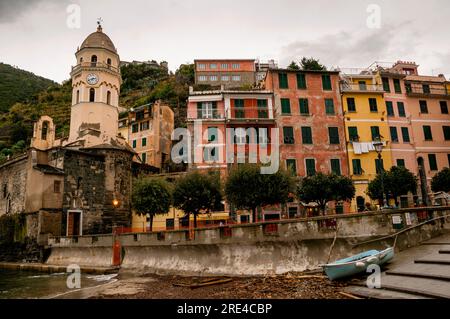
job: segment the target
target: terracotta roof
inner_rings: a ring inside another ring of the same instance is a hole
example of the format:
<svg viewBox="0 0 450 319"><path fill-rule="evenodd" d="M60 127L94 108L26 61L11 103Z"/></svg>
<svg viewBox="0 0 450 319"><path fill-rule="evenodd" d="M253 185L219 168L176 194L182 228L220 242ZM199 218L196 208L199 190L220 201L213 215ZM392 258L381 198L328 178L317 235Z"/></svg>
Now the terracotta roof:
<svg viewBox="0 0 450 319"><path fill-rule="evenodd" d="M442 83L446 82L446 81L445 77L433 76L427 76L413 75L409 75L404 79L407 81L416 81L431 82L435 82Z"/></svg>
<svg viewBox="0 0 450 319"><path fill-rule="evenodd" d="M106 34L102 32L102 29L100 25L97 29L97 31L92 33L85 39L81 45L80 50L84 48L103 48L111 51L117 53L117 51L112 41Z"/></svg>

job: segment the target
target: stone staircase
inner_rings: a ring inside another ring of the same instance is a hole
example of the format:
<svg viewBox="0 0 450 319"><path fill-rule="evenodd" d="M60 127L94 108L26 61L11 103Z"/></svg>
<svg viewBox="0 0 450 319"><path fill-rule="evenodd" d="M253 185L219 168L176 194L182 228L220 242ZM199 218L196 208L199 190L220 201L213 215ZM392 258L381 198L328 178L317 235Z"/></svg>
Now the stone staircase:
<svg viewBox="0 0 450 319"><path fill-rule="evenodd" d="M450 298L450 235L444 235L426 242L421 245L396 254L392 263L386 266L387 270L382 273L381 278L381 289L369 289L366 285L366 281L356 281L345 290L354 295L366 298L383 299L407 299Z"/></svg>

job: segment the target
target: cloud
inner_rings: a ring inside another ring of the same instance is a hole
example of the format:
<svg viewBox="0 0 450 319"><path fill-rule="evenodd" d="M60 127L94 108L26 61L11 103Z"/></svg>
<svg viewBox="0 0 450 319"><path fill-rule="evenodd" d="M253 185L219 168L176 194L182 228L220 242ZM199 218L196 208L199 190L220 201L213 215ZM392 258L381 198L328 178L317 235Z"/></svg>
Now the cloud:
<svg viewBox="0 0 450 319"><path fill-rule="evenodd" d="M0 0L0 23L9 23L14 22L20 18L23 15L28 12L37 7L42 3L69 3L69 1L47 0Z"/></svg>
<svg viewBox="0 0 450 319"><path fill-rule="evenodd" d="M375 61L395 61L411 54L411 49L418 45L417 39L417 35L408 30L409 21L395 26L391 25L386 25L382 28L378 29L370 29L353 31L343 31L333 34L327 34L310 41L296 41L281 48L280 59L281 66L287 65L292 61L299 61L303 56L312 57L318 59L327 66L354 67L364 67Z"/></svg>

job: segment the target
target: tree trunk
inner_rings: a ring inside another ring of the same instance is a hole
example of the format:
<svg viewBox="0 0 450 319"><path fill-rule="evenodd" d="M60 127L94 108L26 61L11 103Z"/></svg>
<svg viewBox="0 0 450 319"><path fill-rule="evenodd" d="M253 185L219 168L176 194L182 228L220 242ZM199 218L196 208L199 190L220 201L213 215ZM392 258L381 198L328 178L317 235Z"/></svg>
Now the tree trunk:
<svg viewBox="0 0 450 319"><path fill-rule="evenodd" d="M257 219L257 215L256 208L255 206L253 209L252 207L253 219L253 223L257 222L256 217Z"/></svg>
<svg viewBox="0 0 450 319"><path fill-rule="evenodd" d="M194 228L197 228L197 213L194 213Z"/></svg>
<svg viewBox="0 0 450 319"><path fill-rule="evenodd" d="M153 224L153 214L150 214L150 232L154 231L153 230L152 228Z"/></svg>

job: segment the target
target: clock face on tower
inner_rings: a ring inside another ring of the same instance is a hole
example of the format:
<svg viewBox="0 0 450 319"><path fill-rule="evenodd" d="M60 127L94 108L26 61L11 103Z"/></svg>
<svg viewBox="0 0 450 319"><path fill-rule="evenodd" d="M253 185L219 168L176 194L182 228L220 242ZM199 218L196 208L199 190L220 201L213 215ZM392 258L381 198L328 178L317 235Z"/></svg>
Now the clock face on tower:
<svg viewBox="0 0 450 319"><path fill-rule="evenodd" d="M88 74L86 79L88 84L93 85L97 84L99 79L97 75L92 73L90 74Z"/></svg>

